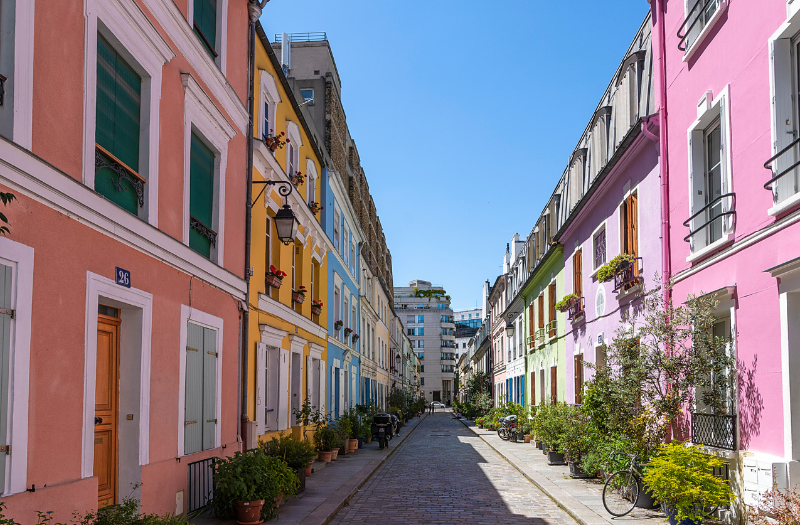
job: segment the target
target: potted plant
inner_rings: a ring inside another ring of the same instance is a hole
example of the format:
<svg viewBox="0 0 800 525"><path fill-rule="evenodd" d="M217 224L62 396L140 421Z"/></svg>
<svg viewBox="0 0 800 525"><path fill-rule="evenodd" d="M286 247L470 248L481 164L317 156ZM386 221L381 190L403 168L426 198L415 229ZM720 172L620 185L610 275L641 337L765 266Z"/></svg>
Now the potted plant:
<svg viewBox="0 0 800 525"><path fill-rule="evenodd" d="M263 442L261 446L267 456L276 457L287 463L287 465L296 471L299 481L299 485L298 492L303 492L305 487L305 480L309 464L317 455L315 448L310 442L299 439L290 434L273 437L269 442Z"/></svg>
<svg viewBox="0 0 800 525"><path fill-rule="evenodd" d="M344 329L345 338L346 337L348 337L352 332L353 334L353 329L349 327L348 327Z"/></svg>
<svg viewBox="0 0 800 525"><path fill-rule="evenodd" d="M592 448L595 442L596 431L589 415L582 405L572 405L565 408L564 438L561 443L561 451L569 458L570 476L574 478L589 478L593 476L586 473L582 467L582 459Z"/></svg>
<svg viewBox="0 0 800 525"><path fill-rule="evenodd" d="M312 300L311 311L312 315L315 315L320 316L322 312L322 308L324 304L322 301L315 299Z"/></svg>
<svg viewBox="0 0 800 525"><path fill-rule="evenodd" d="M306 286L301 285L298 289L292 292L292 300L301 305L304 301L305 295L307 292Z"/></svg>
<svg viewBox="0 0 800 525"><path fill-rule="evenodd" d="M290 142L289 138L284 139L285 133L286 132L282 132L278 135L273 135L273 131L271 128L268 132L267 131L261 139L273 155L277 149L283 148L286 144Z"/></svg>
<svg viewBox="0 0 800 525"><path fill-rule="evenodd" d="M330 463L332 460L332 452L336 442L336 433L334 429L327 425L317 428L313 438L315 446L318 452L318 456L319 460L325 463Z"/></svg>
<svg viewBox="0 0 800 525"><path fill-rule="evenodd" d="M575 294L572 293L565 296L559 301L555 304L555 308L561 312L566 312L575 304L576 304L579 299L579 297Z"/></svg>
<svg viewBox="0 0 800 525"><path fill-rule="evenodd" d="M236 514L238 523L254 525L274 516L277 504L276 500L282 492L286 496L295 495L299 481L294 471L281 459L268 456L263 449L254 449L243 452L235 452L232 457L212 458L214 488L212 506L217 516L223 519Z"/></svg>
<svg viewBox="0 0 800 525"><path fill-rule="evenodd" d="M277 289L281 287L282 281L287 275L286 273L278 269L273 265L270 265L269 269L266 273L266 284Z"/></svg>
<svg viewBox="0 0 800 525"><path fill-rule="evenodd" d="M313 200L308 203L308 206L312 213L313 214L315 215L324 209L324 207L320 204Z"/></svg>
<svg viewBox="0 0 800 525"><path fill-rule="evenodd" d="M621 272L627 269L631 264L634 258L632 255L623 253L614 257L611 261L600 267L597 273L598 282L607 282L613 280L613 278Z"/></svg>
<svg viewBox="0 0 800 525"><path fill-rule="evenodd" d="M566 423L565 414L567 408L565 403L557 403L550 405L544 405L538 408L536 421L538 426L537 429L537 436L541 436L547 445L544 451L548 457L548 464L553 465L566 465L565 457L561 449L561 445L564 440Z"/></svg>
<svg viewBox="0 0 800 525"><path fill-rule="evenodd" d="M289 176L289 178L292 184L296 187L297 187L305 182L305 177L300 171L296 171L295 174Z"/></svg>
<svg viewBox="0 0 800 525"><path fill-rule="evenodd" d="M358 333L354 333L353 335L352 333L352 341L355 342L360 338L360 335Z"/></svg>
<svg viewBox="0 0 800 525"><path fill-rule="evenodd" d="M343 321L341 320L336 320L334 323L334 329L338 331L339 330L340 330L343 325Z"/></svg>
<svg viewBox="0 0 800 525"><path fill-rule="evenodd" d="M483 423L484 419L483 417L479 417L475 419L475 421L479 429L483 427Z"/></svg>
<svg viewBox="0 0 800 525"><path fill-rule="evenodd" d="M703 519L710 517L705 510L709 508L727 506L731 504L734 498L728 483L721 478L713 475L713 470L724 466L724 462L719 458L706 454L699 445L689 446L676 441L662 446L658 454L650 460L648 467L643 474L643 483L656 500L661 502L663 510L667 515L671 525L699 525Z"/></svg>

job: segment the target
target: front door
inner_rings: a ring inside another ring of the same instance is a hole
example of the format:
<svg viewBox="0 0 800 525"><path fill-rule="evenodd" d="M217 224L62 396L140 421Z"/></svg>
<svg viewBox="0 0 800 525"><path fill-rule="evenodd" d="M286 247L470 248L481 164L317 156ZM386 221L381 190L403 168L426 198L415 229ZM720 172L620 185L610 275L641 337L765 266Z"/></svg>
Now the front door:
<svg viewBox="0 0 800 525"><path fill-rule="evenodd" d="M95 422L94 463L93 473L98 479L98 501L100 507L118 503L117 494L118 486L118 439L119 331L120 327L119 310L101 305L99 309L97 337L96 393L95 402Z"/></svg>

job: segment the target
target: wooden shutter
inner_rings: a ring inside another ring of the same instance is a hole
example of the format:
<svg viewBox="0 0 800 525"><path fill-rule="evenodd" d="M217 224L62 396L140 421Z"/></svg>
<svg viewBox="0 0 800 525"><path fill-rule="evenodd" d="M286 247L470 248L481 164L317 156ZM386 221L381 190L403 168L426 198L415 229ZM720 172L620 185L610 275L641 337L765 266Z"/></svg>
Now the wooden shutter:
<svg viewBox="0 0 800 525"><path fill-rule="evenodd" d="M530 405L535 407L536 403L536 373L531 371L530 376Z"/></svg>
<svg viewBox="0 0 800 525"><path fill-rule="evenodd" d="M535 331L534 324L535 326L534 309L534 300L532 299L530 304L528 308L528 320L529 336L533 336Z"/></svg>
<svg viewBox="0 0 800 525"><path fill-rule="evenodd" d="M582 250L577 250L573 256L573 293L580 298L583 297L582 282Z"/></svg>
<svg viewBox="0 0 800 525"><path fill-rule="evenodd" d="M203 330L204 346L203 359L203 412L202 424L203 434L203 450L215 449L216 443L217 414L216 409L216 391L217 383L216 378L218 353L217 348L216 331L205 327Z"/></svg>
<svg viewBox="0 0 800 525"><path fill-rule="evenodd" d="M582 354L574 355L574 376L575 398L575 404L582 404L583 379L583 358Z"/></svg>
<svg viewBox="0 0 800 525"><path fill-rule="evenodd" d="M553 365L550 369L550 388L551 404L557 404L557 367Z"/></svg>
<svg viewBox="0 0 800 525"><path fill-rule="evenodd" d="M539 382L540 386L540 403L545 403L545 372L543 368L540 372Z"/></svg>
<svg viewBox="0 0 800 525"><path fill-rule="evenodd" d="M216 55L216 37L217 15L217 0L194 0L194 11L193 16L195 27L195 31L201 31L203 38L200 39L213 55Z"/></svg>
<svg viewBox="0 0 800 525"><path fill-rule="evenodd" d="M260 342L256 342L256 379L255 420L257 424L257 431L259 435L264 433L266 428L267 375L267 349L265 344Z"/></svg>
<svg viewBox="0 0 800 525"><path fill-rule="evenodd" d="M542 293L538 298L538 329L544 328L545 323L544 322L544 296Z"/></svg>
<svg viewBox="0 0 800 525"><path fill-rule="evenodd" d="M549 318L549 323L555 321L556 317L556 312L555 308L556 300L556 285L551 283L548 287ZM555 326L551 325L551 329L549 331L548 336L553 338L556 334L556 330Z"/></svg>
<svg viewBox="0 0 800 525"><path fill-rule="evenodd" d="M204 338L203 327L192 323L188 323L187 330L187 337L185 383L185 405L184 428L184 455L199 452L203 449L203 394Z"/></svg>
<svg viewBox="0 0 800 525"><path fill-rule="evenodd" d="M139 171L141 93L141 77L135 72L103 37L98 35L97 52L96 132L94 141L135 171ZM97 171L95 178L95 190L119 206L134 214L138 213L138 196L133 186L126 178L117 176L109 167ZM105 156L106 162L111 162L110 158Z"/></svg>
<svg viewBox="0 0 800 525"><path fill-rule="evenodd" d="M634 191L628 199L628 253L634 257L638 257L638 204L637 195Z"/></svg>
<svg viewBox="0 0 800 525"><path fill-rule="evenodd" d="M214 159L214 152L193 132L191 138L190 161L190 215L211 230L213 226ZM189 246L196 251L206 257L210 259L212 245L210 239L202 234L195 228L190 228L189 237Z"/></svg>
<svg viewBox="0 0 800 525"><path fill-rule="evenodd" d="M12 310L11 294L13 285L12 267L0 264L0 308L4 309L6 313L0 313L0 445L11 446L11 442L5 441L8 434L8 424L10 413L9 399L10 395L10 353ZM0 473L4 473L7 457L6 453L0 451ZM5 476L0 476L0 493L5 492Z"/></svg>

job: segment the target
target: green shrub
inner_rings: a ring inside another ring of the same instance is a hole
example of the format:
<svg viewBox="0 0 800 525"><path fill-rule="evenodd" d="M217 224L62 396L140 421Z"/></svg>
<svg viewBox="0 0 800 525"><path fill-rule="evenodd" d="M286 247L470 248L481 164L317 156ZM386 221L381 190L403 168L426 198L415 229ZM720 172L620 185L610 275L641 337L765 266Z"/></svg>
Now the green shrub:
<svg viewBox="0 0 800 525"><path fill-rule="evenodd" d="M724 466L724 462L719 458L706 454L700 446L688 446L675 441L662 446L658 454L652 459L643 475L643 483L656 500L666 504L676 516L678 522L687 519L698 522L709 517L704 508L730 505L734 497L727 482L713 474L713 470Z"/></svg>
<svg viewBox="0 0 800 525"><path fill-rule="evenodd" d="M578 299L579 297L575 294L572 293L565 296L553 306L555 309L561 311L565 311L569 306L571 299Z"/></svg>
<svg viewBox="0 0 800 525"><path fill-rule="evenodd" d="M611 261L600 267L597 273L598 282L607 282L612 280L617 273L620 266L625 261L629 262L634 259L632 255L626 254L623 253L614 257Z"/></svg>
<svg viewBox="0 0 800 525"><path fill-rule="evenodd" d="M307 467L310 462L317 456L317 452L313 444L307 441L301 440L290 434L273 437L269 442L262 442L262 447L266 455L272 457L276 457L282 460L295 470Z"/></svg>
<svg viewBox="0 0 800 525"><path fill-rule="evenodd" d="M589 414L579 405L569 405L564 407L564 416L563 438L560 442L560 451L569 457L571 461L582 462L583 457L597 444L598 433L591 421Z"/></svg>
<svg viewBox="0 0 800 525"><path fill-rule="evenodd" d="M337 439L337 434L335 430L329 426L323 426L316 431L313 438L314 444L317 450L326 452L331 451L336 447Z"/></svg>
<svg viewBox="0 0 800 525"><path fill-rule="evenodd" d="M535 430L537 438L546 442L549 450L560 452L565 438L567 421L566 416L568 408L566 404L562 402L555 404L543 404L537 407L537 414L535 420Z"/></svg>
<svg viewBox="0 0 800 525"><path fill-rule="evenodd" d="M591 474L602 472L609 474L619 470L626 469L629 465L630 460L627 456L612 458L612 454L616 452L629 452L632 448L632 443L630 439L622 435L618 434L605 435L598 433L592 446L581 459L581 465L584 471Z"/></svg>

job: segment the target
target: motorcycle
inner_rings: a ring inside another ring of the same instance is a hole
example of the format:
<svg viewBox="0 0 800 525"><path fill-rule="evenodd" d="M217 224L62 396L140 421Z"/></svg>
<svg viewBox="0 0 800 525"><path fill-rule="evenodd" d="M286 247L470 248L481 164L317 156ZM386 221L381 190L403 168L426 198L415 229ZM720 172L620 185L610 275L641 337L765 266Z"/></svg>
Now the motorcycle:
<svg viewBox="0 0 800 525"><path fill-rule="evenodd" d="M500 427L497 432L499 437L504 440L508 440L515 435L517 428L517 416L513 414L505 417L502 417L499 419Z"/></svg>
<svg viewBox="0 0 800 525"><path fill-rule="evenodd" d="M391 415L386 413L377 413L373 415L373 420L371 428L372 435L377 439L379 445L379 449L386 447L394 432L394 427Z"/></svg>

